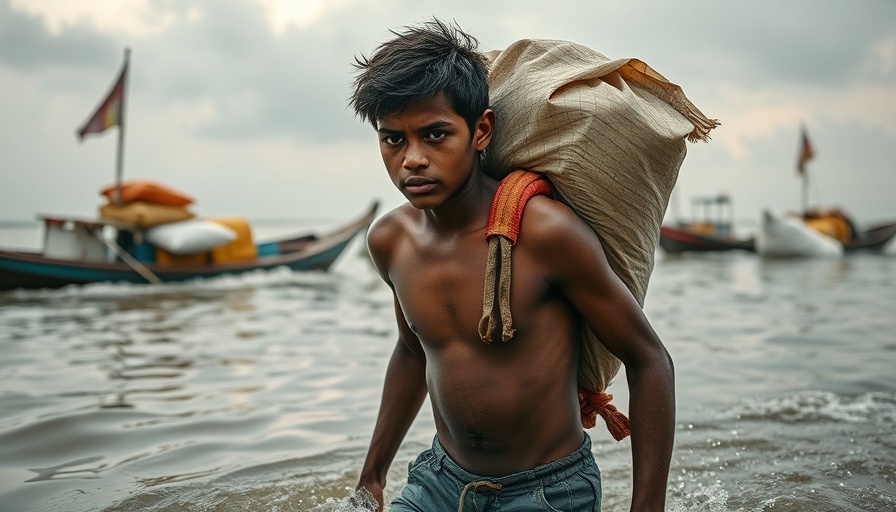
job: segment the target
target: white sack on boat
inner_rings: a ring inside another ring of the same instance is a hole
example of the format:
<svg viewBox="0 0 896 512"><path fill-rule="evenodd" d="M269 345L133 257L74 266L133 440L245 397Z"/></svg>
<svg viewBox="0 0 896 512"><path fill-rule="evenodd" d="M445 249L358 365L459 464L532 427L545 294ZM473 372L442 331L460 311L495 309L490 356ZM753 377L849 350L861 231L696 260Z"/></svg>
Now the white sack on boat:
<svg viewBox="0 0 896 512"><path fill-rule="evenodd" d="M224 245L236 239L237 233L231 229L220 224L208 221L196 219L165 224L148 229L145 234L147 240L154 245L174 254L180 255L193 254L206 251L219 246Z"/></svg>

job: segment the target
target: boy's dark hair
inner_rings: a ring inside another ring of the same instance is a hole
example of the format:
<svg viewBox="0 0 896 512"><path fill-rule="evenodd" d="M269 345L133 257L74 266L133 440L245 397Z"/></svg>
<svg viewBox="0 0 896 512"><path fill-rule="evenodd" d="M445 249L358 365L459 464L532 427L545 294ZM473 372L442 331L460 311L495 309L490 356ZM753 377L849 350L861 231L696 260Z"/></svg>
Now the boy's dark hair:
<svg viewBox="0 0 896 512"><path fill-rule="evenodd" d="M414 102L444 93L455 112L465 119L472 133L479 118L488 107L488 91L486 59L477 51L478 41L472 36L462 31L456 23L449 25L435 18L417 27L409 26L400 31L391 31L396 37L376 48L371 57L355 57L357 72L350 101L356 115L376 126L377 121L391 113L400 112Z"/></svg>

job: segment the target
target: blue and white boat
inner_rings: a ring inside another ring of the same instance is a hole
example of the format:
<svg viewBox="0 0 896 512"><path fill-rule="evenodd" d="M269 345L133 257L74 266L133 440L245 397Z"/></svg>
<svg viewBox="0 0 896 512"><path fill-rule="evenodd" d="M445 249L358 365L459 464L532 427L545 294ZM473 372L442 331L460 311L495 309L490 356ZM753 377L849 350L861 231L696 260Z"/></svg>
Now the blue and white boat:
<svg viewBox="0 0 896 512"><path fill-rule="evenodd" d="M216 260L211 253L169 258L161 262L158 249L146 241L144 228L111 219L83 219L60 216L39 216L44 222L44 246L41 251L0 250L0 291L16 289L54 288L68 285L102 282L165 283L284 267L294 270L328 270L355 236L366 231L375 216L378 204L374 202L365 213L356 219L326 233L309 233L266 242L252 244L249 256Z"/></svg>

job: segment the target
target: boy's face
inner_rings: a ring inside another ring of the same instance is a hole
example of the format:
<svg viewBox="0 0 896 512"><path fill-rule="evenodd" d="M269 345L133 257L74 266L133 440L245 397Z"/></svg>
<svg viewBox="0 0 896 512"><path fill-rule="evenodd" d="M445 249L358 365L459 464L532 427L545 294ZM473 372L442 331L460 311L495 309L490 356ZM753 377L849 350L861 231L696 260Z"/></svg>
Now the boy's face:
<svg viewBox="0 0 896 512"><path fill-rule="evenodd" d="M476 126L472 137L465 119L456 113L445 96L441 94L434 98L420 100L399 113L388 114L377 122L380 149L383 160L392 182L415 208L432 208L440 205L469 183L474 172L478 172L478 151L484 150L491 138L493 117L488 110Z"/></svg>

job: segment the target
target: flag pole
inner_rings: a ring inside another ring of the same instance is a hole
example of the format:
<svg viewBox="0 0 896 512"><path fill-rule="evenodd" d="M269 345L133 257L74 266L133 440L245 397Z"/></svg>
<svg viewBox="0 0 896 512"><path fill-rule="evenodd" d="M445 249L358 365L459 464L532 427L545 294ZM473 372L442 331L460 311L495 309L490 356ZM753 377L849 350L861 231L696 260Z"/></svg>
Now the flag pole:
<svg viewBox="0 0 896 512"><path fill-rule="evenodd" d="M809 197L808 199L809 183L809 176L808 172L805 168L802 173L802 214L805 215L808 210L808 205Z"/></svg>
<svg viewBox="0 0 896 512"><path fill-rule="evenodd" d="M801 138L797 164L797 169L801 179L802 186L801 197L802 214L804 217L809 208L809 174L806 166L809 161L813 159L814 155L814 151L809 141L805 125L801 125Z"/></svg>
<svg viewBox="0 0 896 512"><path fill-rule="evenodd" d="M121 196L121 189L123 178L123 160L125 133L125 105L127 86L127 80L125 80L122 89L121 105L119 110L118 137L116 160L115 190L114 195L116 205L120 207L123 206ZM129 64L130 52L130 48L125 47L124 52L124 69L128 70Z"/></svg>

